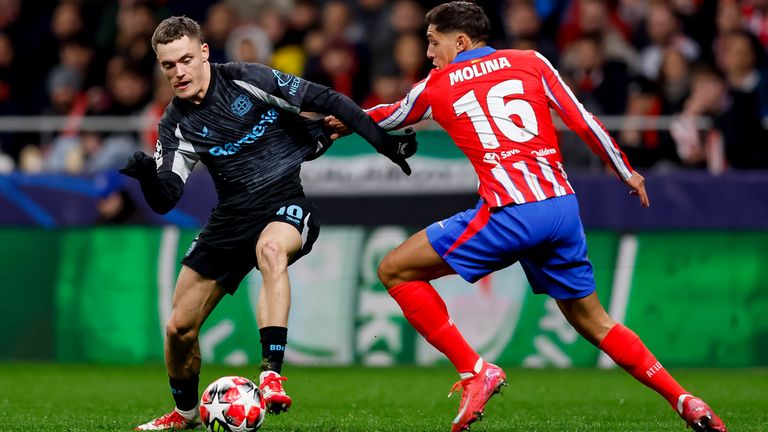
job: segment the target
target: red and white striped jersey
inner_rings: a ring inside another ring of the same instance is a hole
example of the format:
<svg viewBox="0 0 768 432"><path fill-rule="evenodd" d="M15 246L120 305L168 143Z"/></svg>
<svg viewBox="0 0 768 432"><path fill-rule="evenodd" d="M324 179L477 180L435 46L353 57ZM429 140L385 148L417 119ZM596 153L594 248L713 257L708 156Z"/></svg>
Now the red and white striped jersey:
<svg viewBox="0 0 768 432"><path fill-rule="evenodd" d="M468 158L478 175L480 196L492 207L538 201L573 193L565 172L550 109L556 110L567 126L575 132L625 181L631 176L632 169L626 157L598 120L581 105L546 58L534 51L498 50L488 47L483 47L459 54L451 64L441 70L435 70L413 87L403 100L392 104L373 107L366 112L385 129L400 128L431 117L439 123Z"/></svg>

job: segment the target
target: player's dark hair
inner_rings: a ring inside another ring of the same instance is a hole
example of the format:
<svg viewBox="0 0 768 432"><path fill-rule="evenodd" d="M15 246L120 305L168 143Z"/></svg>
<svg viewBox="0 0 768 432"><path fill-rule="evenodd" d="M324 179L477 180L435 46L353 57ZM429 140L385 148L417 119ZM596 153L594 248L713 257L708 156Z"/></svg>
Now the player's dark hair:
<svg viewBox="0 0 768 432"><path fill-rule="evenodd" d="M157 45L162 44L167 44L180 39L186 36L192 39L198 39L202 44L203 40L202 31L200 25L194 20L185 16L174 16L165 19L158 25L153 34L151 41L152 48L156 53Z"/></svg>
<svg viewBox="0 0 768 432"><path fill-rule="evenodd" d="M428 25L433 25L438 32L445 33L455 31L464 32L474 41L485 42L488 38L491 30L490 21L488 17L480 6L474 3L467 1L455 1L436 6L427 13L425 17L425 23Z"/></svg>

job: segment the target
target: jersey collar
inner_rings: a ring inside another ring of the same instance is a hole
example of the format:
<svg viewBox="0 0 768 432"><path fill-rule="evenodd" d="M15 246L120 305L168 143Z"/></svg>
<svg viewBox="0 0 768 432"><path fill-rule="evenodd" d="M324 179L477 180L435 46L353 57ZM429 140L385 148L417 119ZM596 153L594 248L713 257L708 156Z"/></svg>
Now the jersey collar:
<svg viewBox="0 0 768 432"><path fill-rule="evenodd" d="M486 56L492 54L497 50L489 46L481 47L459 53L451 63L453 64L469 60Z"/></svg>

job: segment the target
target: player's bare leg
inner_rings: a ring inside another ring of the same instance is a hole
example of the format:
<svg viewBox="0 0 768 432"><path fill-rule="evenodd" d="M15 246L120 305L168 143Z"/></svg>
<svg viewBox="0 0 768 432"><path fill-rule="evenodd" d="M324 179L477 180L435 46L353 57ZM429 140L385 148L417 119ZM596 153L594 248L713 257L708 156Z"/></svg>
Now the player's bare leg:
<svg viewBox="0 0 768 432"><path fill-rule="evenodd" d="M422 336L449 359L461 376L461 380L454 384L451 392L460 390L462 394L458 414L452 422L452 431L468 430L469 425L482 417L484 408L490 397L499 392L501 387L506 384L506 376L500 368L484 361L467 343L449 316L445 303L428 281L456 272L435 252L428 240L425 230L421 230L385 256L378 270L379 278L402 309L405 317Z"/></svg>
<svg viewBox="0 0 768 432"><path fill-rule="evenodd" d="M636 334L629 329L611 318L600 303L595 292L581 299L557 300L558 306L571 325L583 336L606 353L619 365L639 381L663 396L694 431L701 432L726 432L726 426L702 400L691 395L681 387L647 348Z"/></svg>
<svg viewBox="0 0 768 432"><path fill-rule="evenodd" d="M135 430L164 430L193 429L200 425L199 414L197 409L198 397L198 388L201 359L198 336L203 323L225 294L225 290L213 280L205 278L187 266L182 266L174 292L172 313L166 325L166 336L164 345L166 366L171 384L173 396L176 402L176 408L171 412L159 418L138 426Z"/></svg>
<svg viewBox="0 0 768 432"><path fill-rule="evenodd" d="M283 222L272 222L262 231L256 246L256 254L263 281L257 308L257 319L261 337L264 369L259 376L260 385L269 412L278 414L289 409L292 401L283 388L282 383L286 378L280 375L287 338L287 328L290 305L290 285L288 275L288 263L291 256L300 250L302 243L301 234L292 226Z"/></svg>

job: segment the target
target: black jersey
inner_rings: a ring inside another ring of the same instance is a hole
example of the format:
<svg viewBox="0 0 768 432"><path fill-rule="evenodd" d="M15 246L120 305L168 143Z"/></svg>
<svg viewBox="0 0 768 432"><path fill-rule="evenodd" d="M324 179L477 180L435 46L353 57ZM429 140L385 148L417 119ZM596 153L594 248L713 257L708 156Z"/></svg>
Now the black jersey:
<svg viewBox="0 0 768 432"><path fill-rule="evenodd" d="M241 63L211 64L211 79L204 98L199 105L175 97L159 123L159 137L156 156L158 173L173 172L185 181L198 160L205 165L213 178L219 199L215 214L224 215L244 214L292 197L303 196L300 180L300 165L316 148L316 135L321 133L321 123L311 122L299 115L307 89L312 83L259 64Z"/></svg>

